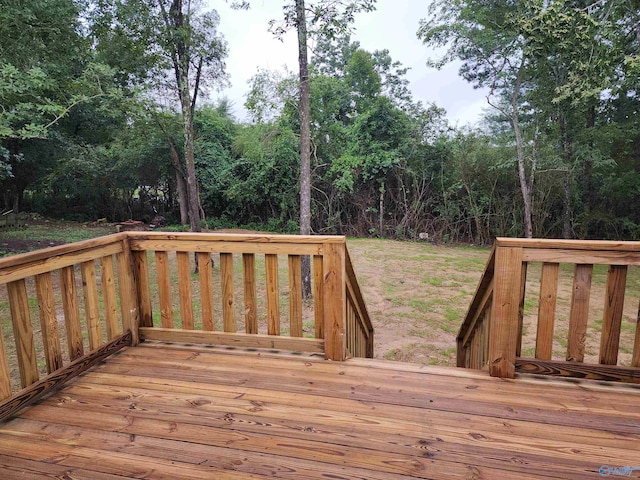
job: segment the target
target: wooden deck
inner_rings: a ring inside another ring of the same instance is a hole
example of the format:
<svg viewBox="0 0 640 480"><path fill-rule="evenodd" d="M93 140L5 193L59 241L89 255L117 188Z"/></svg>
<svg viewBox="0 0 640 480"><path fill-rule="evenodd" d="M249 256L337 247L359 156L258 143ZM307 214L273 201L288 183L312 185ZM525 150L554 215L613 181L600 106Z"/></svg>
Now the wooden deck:
<svg viewBox="0 0 640 480"><path fill-rule="evenodd" d="M68 383L62 390L0 425L0 478L5 479L65 478L94 480L124 478L167 479L227 479L272 477L294 479L404 479L408 478L465 479L601 478L600 467L640 467L640 387L520 377L514 380L489 377L487 373L454 368L420 367L368 359L331 362L314 355L277 354L267 351L146 342L135 347L127 347ZM640 478L640 471L630 471L630 478Z"/></svg>

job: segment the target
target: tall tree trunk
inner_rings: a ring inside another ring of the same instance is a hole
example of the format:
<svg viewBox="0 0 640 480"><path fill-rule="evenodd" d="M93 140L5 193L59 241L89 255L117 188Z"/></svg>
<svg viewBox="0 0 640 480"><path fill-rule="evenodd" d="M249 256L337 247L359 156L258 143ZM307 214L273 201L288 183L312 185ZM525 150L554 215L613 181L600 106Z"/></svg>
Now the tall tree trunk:
<svg viewBox="0 0 640 480"><path fill-rule="evenodd" d="M196 174L194 152L194 141L193 118L189 106L186 113L183 108L185 141L185 161L187 181L187 193L189 208L188 207L190 230L193 232L201 232L200 215L200 209Z"/></svg>
<svg viewBox="0 0 640 480"><path fill-rule="evenodd" d="M384 203L385 187L385 183L386 182L382 181L379 191L380 195L379 200L379 234L380 238L384 238Z"/></svg>
<svg viewBox="0 0 640 480"><path fill-rule="evenodd" d="M311 179L310 156L310 133L309 92L308 56L307 47L307 32L304 0L296 0L296 16L298 36L298 42L300 89L300 142L301 154L300 177L300 234L305 235L311 235ZM302 258L302 282L303 298L309 298L311 294L311 278L310 257L306 256Z"/></svg>
<svg viewBox="0 0 640 480"><path fill-rule="evenodd" d="M176 180L176 188L178 197L178 201L180 213L180 224L185 225L189 223L187 190L184 173L176 146L172 139L168 139L170 147L170 154L173 167L174 167Z"/></svg>
<svg viewBox="0 0 640 480"><path fill-rule="evenodd" d="M563 180L563 238L568 239L572 238L571 231L571 224L570 201L571 198L570 193L570 170L566 171Z"/></svg>
<svg viewBox="0 0 640 480"><path fill-rule="evenodd" d="M558 118L562 144L562 154L565 165L567 169L563 179L563 238L567 239L571 239L571 196L570 192L571 188L571 167L573 160L573 140L571 135L569 134L567 122L565 115L561 112Z"/></svg>
<svg viewBox="0 0 640 480"><path fill-rule="evenodd" d="M530 177L531 184L527 178L525 163L525 159L522 134L521 128L519 123L518 106L518 98L520 92L522 65L514 87L514 92L512 98L512 106L511 119L514 130L516 143L517 157L518 173L524 207L524 232L526 238L532 238L533 234L532 217L532 191L534 174L533 167Z"/></svg>
<svg viewBox="0 0 640 480"><path fill-rule="evenodd" d="M593 192L592 180L593 172L593 165L591 159L591 153L593 150L593 141L591 136L595 125L596 113L594 105L591 105L588 110L586 122L586 130L591 138L589 140L590 153L585 156L584 164L583 183L583 204L584 212L583 229L581 233L581 238L589 238L589 229L591 221L591 207L594 195Z"/></svg>
<svg viewBox="0 0 640 480"><path fill-rule="evenodd" d="M173 0L168 11L161 1L160 6L167 31L171 32L175 42L171 50L171 58L174 70L183 119L184 147L189 221L191 232L201 232L200 219L200 210L194 156L194 135L193 118L198 91L202 62L200 62L196 72L195 85L192 96L190 91L189 74L191 59L189 47L181 31L186 26L182 0Z"/></svg>

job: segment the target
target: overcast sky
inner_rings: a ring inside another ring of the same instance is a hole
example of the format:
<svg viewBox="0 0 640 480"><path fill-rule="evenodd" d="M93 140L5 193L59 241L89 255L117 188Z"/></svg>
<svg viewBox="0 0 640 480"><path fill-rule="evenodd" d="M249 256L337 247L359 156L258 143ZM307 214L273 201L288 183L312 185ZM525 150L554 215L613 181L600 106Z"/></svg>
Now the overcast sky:
<svg viewBox="0 0 640 480"><path fill-rule="evenodd" d="M362 48L369 51L388 49L393 60L398 61L410 69L407 75L415 99L444 108L451 123L461 125L477 122L486 104L484 93L476 89L458 76L458 65L448 65L440 71L426 67L426 60L432 52L416 36L420 19L426 16L428 2L421 0L378 0L376 12L362 13L356 17L355 31L351 38L360 42ZM247 120L243 106L248 88L247 81L260 69L282 69L286 67L297 73L297 46L295 34L291 33L282 42L276 39L267 31L269 19L281 19L283 0L253 0L250 11L234 11L225 2L208 0L211 6L217 9L221 18L220 30L228 41L229 53L226 66L233 86L211 96L215 99L224 96L234 102L235 117L241 120Z"/></svg>

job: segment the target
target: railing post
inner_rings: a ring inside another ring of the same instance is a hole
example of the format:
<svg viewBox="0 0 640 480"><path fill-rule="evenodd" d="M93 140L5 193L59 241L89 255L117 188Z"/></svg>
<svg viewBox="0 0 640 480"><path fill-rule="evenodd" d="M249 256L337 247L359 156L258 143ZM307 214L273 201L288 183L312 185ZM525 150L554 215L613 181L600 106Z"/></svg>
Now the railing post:
<svg viewBox="0 0 640 480"><path fill-rule="evenodd" d="M345 241L341 243L325 243L323 249L323 294L325 358L336 361L343 361L346 357L345 324L346 314L345 255Z"/></svg>
<svg viewBox="0 0 640 480"><path fill-rule="evenodd" d="M130 248L129 239L127 237L122 240L123 251L117 254L119 290L120 296L121 311L123 322L123 330L131 330L131 345L134 346L139 343L139 310L135 271Z"/></svg>
<svg viewBox="0 0 640 480"><path fill-rule="evenodd" d="M515 361L518 342L519 324L519 315L522 292L521 278L522 274L523 249L519 247L501 247L498 243L496 252L494 280L495 278L491 317L489 347L489 371L491 376L506 378L513 378L515 374Z"/></svg>

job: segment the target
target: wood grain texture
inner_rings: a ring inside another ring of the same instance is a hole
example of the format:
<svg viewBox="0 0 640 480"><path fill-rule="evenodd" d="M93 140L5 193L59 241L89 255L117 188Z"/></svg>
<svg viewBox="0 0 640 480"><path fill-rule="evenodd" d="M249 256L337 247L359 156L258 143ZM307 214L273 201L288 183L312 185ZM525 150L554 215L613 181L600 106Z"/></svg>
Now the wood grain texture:
<svg viewBox="0 0 640 480"><path fill-rule="evenodd" d="M521 268L520 285L520 300L518 312L518 328L516 348L516 357L520 357L522 348L523 325L524 319L524 307L526 287L526 283L528 264L524 261Z"/></svg>
<svg viewBox="0 0 640 480"><path fill-rule="evenodd" d="M640 306L639 304L638 311L636 322L635 337L632 358L631 367L640 367Z"/></svg>
<svg viewBox="0 0 640 480"><path fill-rule="evenodd" d="M303 337L302 312L302 290L301 267L301 257L296 255L288 255L289 287L290 326L290 337Z"/></svg>
<svg viewBox="0 0 640 480"><path fill-rule="evenodd" d="M594 250L584 249L585 245L580 244L574 246L574 249L525 249L523 256L524 261L543 262L566 263L593 264L614 265L640 265L640 253L626 250L614 250L610 251L602 250ZM588 244L588 241L583 241Z"/></svg>
<svg viewBox="0 0 640 480"><path fill-rule="evenodd" d="M11 373L9 367L7 355L7 351L4 339L4 335L0 334L0 400L2 400L10 396L11 396L11 381L10 383Z"/></svg>
<svg viewBox="0 0 640 480"><path fill-rule="evenodd" d="M160 308L161 318L161 326L164 328L171 328L174 326L173 307L170 278L169 261L168 253L161 251L155 251L156 263L156 267Z"/></svg>
<svg viewBox="0 0 640 480"><path fill-rule="evenodd" d="M542 375L555 376L570 377L613 382L619 382L640 384L640 368L622 367L610 365L596 365L572 362L552 361L547 361L521 358L516 360L518 372Z"/></svg>
<svg viewBox="0 0 640 480"><path fill-rule="evenodd" d="M567 350L567 361L583 362L584 358L584 354L589 310L589 305L593 265L589 264L577 264L575 268L573 286L569 324L569 334Z"/></svg>
<svg viewBox="0 0 640 480"><path fill-rule="evenodd" d="M38 380L38 370L34 334L31 322L26 284L24 280L17 280L7 284L7 290L13 329L13 334L16 346L16 352L22 388L27 387Z"/></svg>
<svg viewBox="0 0 640 480"><path fill-rule="evenodd" d="M345 267L345 245L328 244L324 246L323 261L323 283L325 350L325 358L335 361L343 361L346 357L346 341L345 334L346 300Z"/></svg>
<svg viewBox="0 0 640 480"><path fill-rule="evenodd" d="M529 252L535 249L568 250L614 251L631 252L640 252L640 242L636 241L612 241L588 240L541 239L537 238L528 239L524 238L514 238L498 237L495 242L498 246L526 248Z"/></svg>
<svg viewBox="0 0 640 480"><path fill-rule="evenodd" d="M464 351L472 335L476 328L476 323L480 317L482 311L484 311L487 299L493 299L492 293L494 286L494 276L496 248L497 243L495 241L480 280L459 331L456 340L457 343L463 351L458 350L457 357L458 366L463 366L466 362L464 355Z"/></svg>
<svg viewBox="0 0 640 480"><path fill-rule="evenodd" d="M244 305L245 317L245 332L249 334L258 334L257 303L256 285L255 268L255 254L242 254L243 264Z"/></svg>
<svg viewBox="0 0 640 480"><path fill-rule="evenodd" d="M324 353L324 342L316 339L284 337L269 335L237 333L192 331L156 328L152 329L141 328L141 334L143 339L170 342L184 342L194 344L202 344L224 346L286 350L298 352Z"/></svg>
<svg viewBox="0 0 640 480"><path fill-rule="evenodd" d="M149 272L147 252L141 251L133 251L132 255L134 266L138 304L140 315L140 326L153 327L153 318L151 296L149 280Z"/></svg>
<svg viewBox="0 0 640 480"><path fill-rule="evenodd" d="M131 344L131 333L128 332L105 344L98 349L91 352L85 356L76 359L64 367L23 389L15 395L7 399L0 403L0 422L1 422L14 415L24 408L33 404L45 396L48 395L63 385L68 381L110 355L114 353L122 348Z"/></svg>
<svg viewBox="0 0 640 480"><path fill-rule="evenodd" d="M135 279L134 266L129 245L128 244L128 238L123 239L123 251L116 254L116 258L118 267L118 282L123 329L131 331L132 341L132 345L137 345L138 341L138 329L140 325L137 292L137 288L135 284Z"/></svg>
<svg viewBox="0 0 640 480"><path fill-rule="evenodd" d="M320 339L324 339L324 294L323 287L324 283L323 266L323 259L321 255L317 255L313 257L313 276L314 314L315 334L315 338Z"/></svg>
<svg viewBox="0 0 640 480"><path fill-rule="evenodd" d="M267 330L269 335L280 335L279 291L278 270L278 255L267 254L265 257L266 283L267 311Z"/></svg>
<svg viewBox="0 0 640 480"><path fill-rule="evenodd" d="M60 473L57 468L64 465L68 477L81 478L85 471L128 478L253 478L307 479L346 478L357 480L459 479L526 480L557 478L576 480L596 476L603 462L634 465L640 453L638 389L607 387L590 382L538 381L524 376L515 380L492 379L485 373L442 367L413 366L368 359L328 362L310 355L287 355L200 346L170 345L148 341L107 358L103 364L0 427L0 465L18 465L40 473L54 458L49 475Z"/></svg>
<svg viewBox="0 0 640 480"><path fill-rule="evenodd" d="M543 263L541 273L537 332L536 339L536 348L535 355L537 359L550 360L552 355L553 340L555 319L559 273L559 263Z"/></svg>
<svg viewBox="0 0 640 480"><path fill-rule="evenodd" d="M51 273L38 274L35 278L35 282L39 311L40 323L43 342L43 346L47 368L49 374L63 366L62 352L60 346L59 332L57 315L55 306L54 293Z"/></svg>
<svg viewBox="0 0 640 480"><path fill-rule="evenodd" d="M84 349L81 329L79 307L76 284L75 279L74 268L71 266L60 269L60 284L66 331L68 350L70 359L74 360L80 357L84 354Z"/></svg>
<svg viewBox="0 0 640 480"><path fill-rule="evenodd" d="M518 322L521 299L521 292L522 248L517 247L509 248L503 248L497 247L495 257L494 286L490 328L491 334L489 338L489 371L491 375L503 378L513 378L515 371L515 361L518 338Z"/></svg>
<svg viewBox="0 0 640 480"><path fill-rule="evenodd" d="M206 331L212 331L215 329L214 318L213 282L212 275L212 260L209 253L199 253L198 256L199 281L200 287L200 294L202 321L202 328Z"/></svg>
<svg viewBox="0 0 640 480"><path fill-rule="evenodd" d="M358 312L362 326L362 328L366 335L373 334L374 329L370 319L367 307L352 263L348 249L345 247L345 277L347 281L347 284L352 293L354 302L354 307Z"/></svg>
<svg viewBox="0 0 640 480"><path fill-rule="evenodd" d="M233 255L230 253L221 253L220 256L221 282L223 319L223 327L225 332L231 333L235 333L237 329L236 325L234 293L233 266Z"/></svg>
<svg viewBox="0 0 640 480"><path fill-rule="evenodd" d="M112 256L105 256L100 259L101 271L102 292L104 304L106 327L107 336L108 340L112 340L121 334L122 330L119 325L118 318L118 311L115 282L115 276Z"/></svg>
<svg viewBox="0 0 640 480"><path fill-rule="evenodd" d="M127 238L123 236L109 236L86 241L40 250L34 252L12 256L6 259L0 259L0 284L68 267L103 256L111 255L121 252L123 248L121 242L115 242L116 239Z"/></svg>
<svg viewBox="0 0 640 480"><path fill-rule="evenodd" d="M609 268L606 286L604 305L603 322L601 336L599 363L607 365L617 365L619 345L625 295L627 272L627 266L616 266L612 265Z"/></svg>
<svg viewBox="0 0 640 480"><path fill-rule="evenodd" d="M191 290L191 276L189 258L189 252L179 251L176 253L178 269L178 284L182 329L190 330L194 330L194 323Z"/></svg>
<svg viewBox="0 0 640 480"><path fill-rule="evenodd" d="M89 348L91 350L98 348L102 343L102 336L100 328L100 315L97 282L95 264L94 260L83 262L80 266L83 288L86 325L88 334Z"/></svg>
<svg viewBox="0 0 640 480"><path fill-rule="evenodd" d="M322 243L316 240L312 243L258 242L228 239L229 240L219 240L207 241L201 238L191 239L186 238L177 240L163 239L132 239L131 244L133 250L170 251L207 252L211 253L240 254L244 253L282 255L288 254L305 255L315 255L321 253Z"/></svg>

